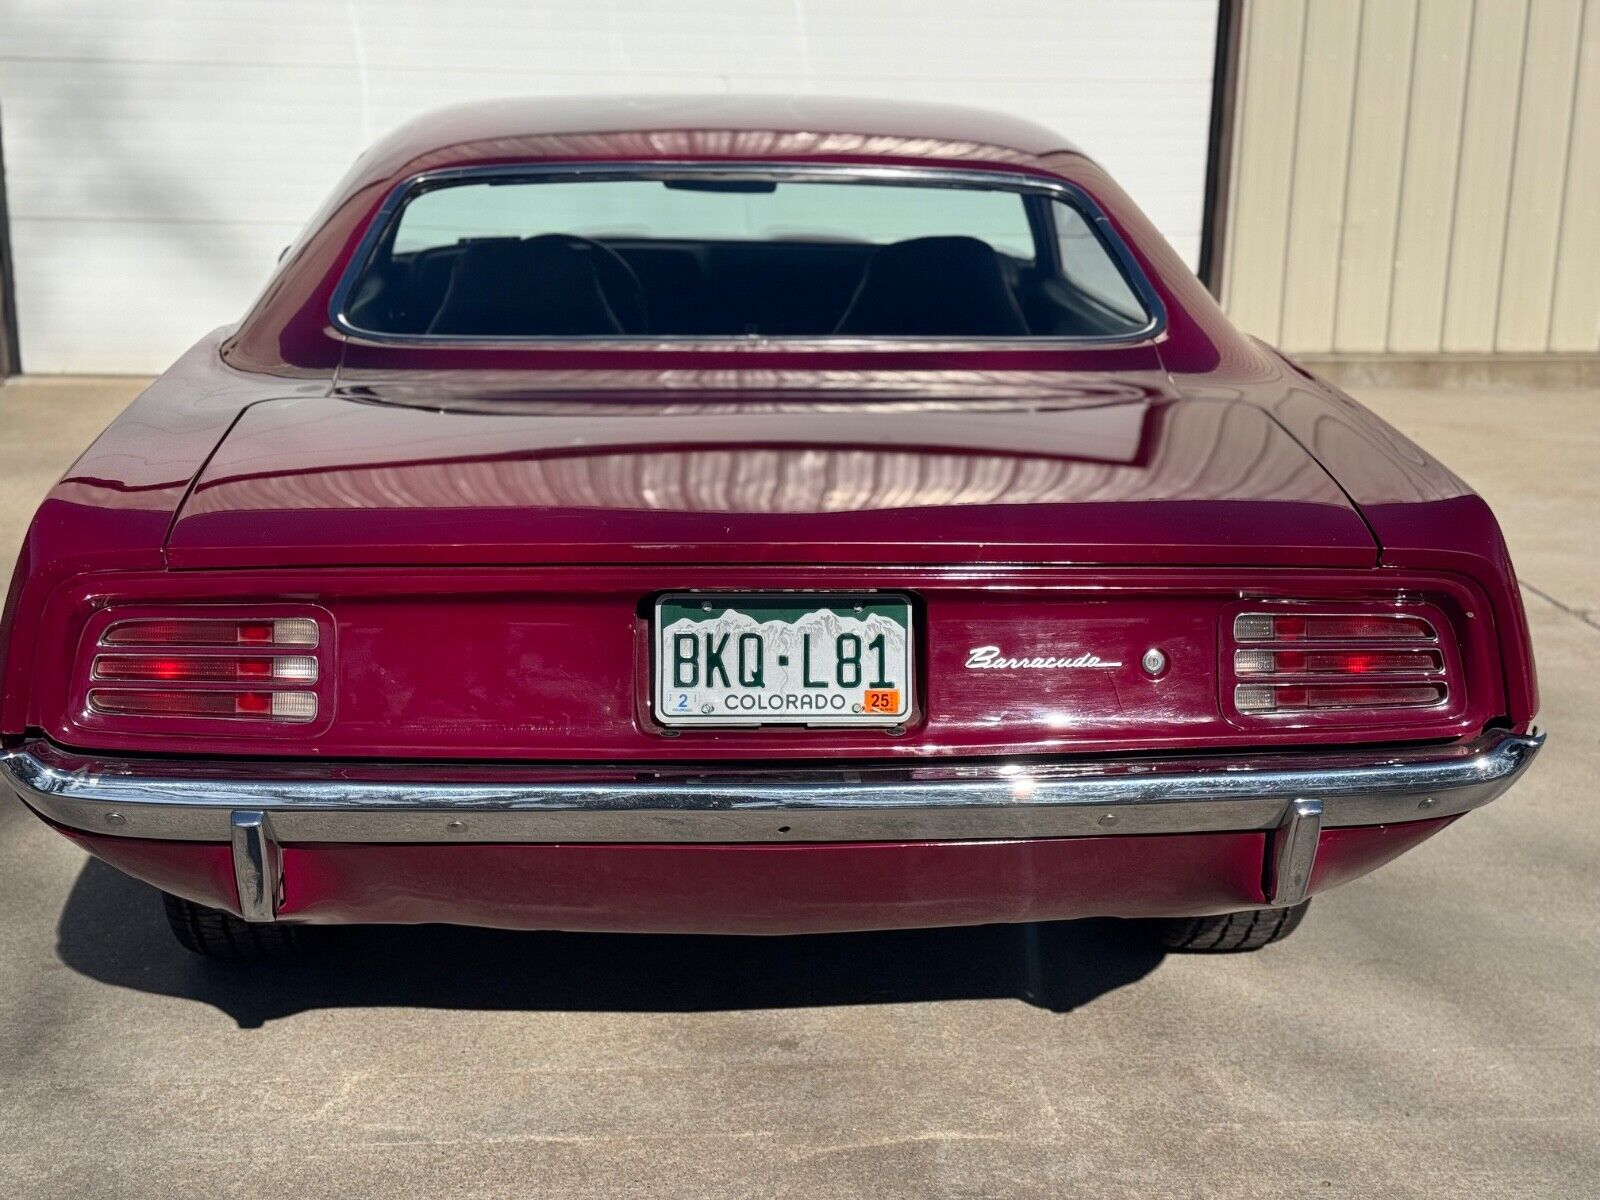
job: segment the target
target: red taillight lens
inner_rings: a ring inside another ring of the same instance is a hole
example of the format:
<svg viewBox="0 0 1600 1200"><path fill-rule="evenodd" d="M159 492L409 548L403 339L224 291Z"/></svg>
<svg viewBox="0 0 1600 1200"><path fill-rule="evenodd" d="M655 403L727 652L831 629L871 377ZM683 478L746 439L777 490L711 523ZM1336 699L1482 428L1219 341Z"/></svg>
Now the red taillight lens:
<svg viewBox="0 0 1600 1200"><path fill-rule="evenodd" d="M300 655L286 655L269 657L201 656L165 655L161 656L101 655L94 660L93 677L98 681L238 682L247 681L275 681L313 683L319 678L316 658Z"/></svg>
<svg viewBox="0 0 1600 1200"><path fill-rule="evenodd" d="M114 716L143 716L239 719L297 723L313 720L317 711L316 696L308 692L281 692L214 690L96 689L89 693L89 708L95 713Z"/></svg>
<svg viewBox="0 0 1600 1200"><path fill-rule="evenodd" d="M1349 641L1432 641L1437 636L1430 622L1421 617L1396 614L1291 614L1245 613L1234 618L1234 639L1241 642Z"/></svg>
<svg viewBox="0 0 1600 1200"><path fill-rule="evenodd" d="M100 644L110 646L186 647L247 645L315 648L320 641L317 622L308 618L290 618L267 620L238 620L207 618L141 618L115 622L100 637Z"/></svg>
<svg viewBox="0 0 1600 1200"><path fill-rule="evenodd" d="M1443 671L1443 660L1438 651L1429 649L1383 650L1290 650L1240 649L1234 653L1235 672L1241 676L1317 674L1355 675L1370 674L1435 674Z"/></svg>
<svg viewBox="0 0 1600 1200"><path fill-rule="evenodd" d="M1363 709L1426 706L1441 703L1446 697L1445 687L1439 684L1406 684L1402 685L1352 684L1258 684L1240 685L1235 688L1235 706L1240 712L1251 713L1359 708Z"/></svg>

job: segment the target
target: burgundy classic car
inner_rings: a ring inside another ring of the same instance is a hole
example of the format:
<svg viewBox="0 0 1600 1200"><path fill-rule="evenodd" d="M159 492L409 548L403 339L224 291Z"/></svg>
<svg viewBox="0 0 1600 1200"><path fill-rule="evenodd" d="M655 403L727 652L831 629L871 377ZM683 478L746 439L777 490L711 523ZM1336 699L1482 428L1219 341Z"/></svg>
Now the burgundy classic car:
<svg viewBox="0 0 1600 1200"><path fill-rule="evenodd" d="M244 320L204 338L103 433L44 500L27 536L4 614L0 768L25 805L88 852L160 889L182 944L212 956L265 957L293 950L306 923L445 922L526 929L778 933L1125 916L1175 949L1256 949L1292 931L1313 896L1384 864L1505 790L1538 751L1534 670L1513 568L1491 512L1457 477L1346 396L1230 325L1194 276L1101 168L1049 130L965 110L812 100L660 99L483 103L420 118L366 152L295 243Z"/></svg>

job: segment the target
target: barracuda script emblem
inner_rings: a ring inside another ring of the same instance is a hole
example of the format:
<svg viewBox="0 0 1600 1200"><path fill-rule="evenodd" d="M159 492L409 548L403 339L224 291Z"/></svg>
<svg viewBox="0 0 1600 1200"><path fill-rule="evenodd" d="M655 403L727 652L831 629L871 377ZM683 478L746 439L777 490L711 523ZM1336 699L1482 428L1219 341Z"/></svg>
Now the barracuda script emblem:
<svg viewBox="0 0 1600 1200"><path fill-rule="evenodd" d="M971 648L965 665L966 669L993 669L1008 670L1031 669L1099 669L1116 668L1124 665L1119 661L1105 660L1090 652L1084 652L1074 657L1062 656L1044 656L1009 658L1003 656L999 647L990 645Z"/></svg>

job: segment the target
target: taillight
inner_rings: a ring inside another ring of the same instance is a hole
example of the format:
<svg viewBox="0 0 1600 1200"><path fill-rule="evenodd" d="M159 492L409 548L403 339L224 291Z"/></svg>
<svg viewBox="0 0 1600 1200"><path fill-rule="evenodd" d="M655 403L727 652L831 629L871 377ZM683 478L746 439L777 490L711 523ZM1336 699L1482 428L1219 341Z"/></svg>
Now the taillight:
<svg viewBox="0 0 1600 1200"><path fill-rule="evenodd" d="M183 657L169 654L143 656L121 655L98 655L91 670L96 681L233 682L272 680L314 683L319 675L316 658L300 655L288 655L273 657L199 656Z"/></svg>
<svg viewBox="0 0 1600 1200"><path fill-rule="evenodd" d="M1446 693L1443 684L1404 685L1384 685L1330 683L1312 684L1239 685L1235 689L1235 705L1242 712L1305 711L1325 709L1378 708L1434 705L1444 700Z"/></svg>
<svg viewBox="0 0 1600 1200"><path fill-rule="evenodd" d="M1437 673L1443 670L1442 656L1432 649L1382 650L1325 650L1319 651L1242 649L1234 651L1235 672L1241 676L1315 674L1354 675L1382 674Z"/></svg>
<svg viewBox="0 0 1600 1200"><path fill-rule="evenodd" d="M1328 719L1380 718L1388 711L1440 707L1450 698L1449 663L1434 617L1404 612L1331 612L1291 609L1279 611L1249 611L1235 614L1231 622L1232 646L1229 651L1232 708L1244 718L1277 714L1327 714Z"/></svg>
<svg viewBox="0 0 1600 1200"><path fill-rule="evenodd" d="M213 718L300 722L312 720L316 714L316 697L309 692L196 691L184 692L173 689L112 690L96 689L89 693L90 710L101 715Z"/></svg>
<svg viewBox="0 0 1600 1200"><path fill-rule="evenodd" d="M1431 623L1422 617L1400 614L1336 614L1324 613L1302 614L1250 612L1237 615L1233 623L1234 638L1240 642L1299 642L1323 640L1345 642L1357 640L1387 643L1398 641L1433 641L1437 635Z"/></svg>
<svg viewBox="0 0 1600 1200"><path fill-rule="evenodd" d="M100 644L108 646L267 646L317 647L319 640L317 621L307 618L265 619L261 620L200 618L137 618L113 622L100 637Z"/></svg>
<svg viewBox="0 0 1600 1200"><path fill-rule="evenodd" d="M319 621L310 617L208 615L188 617L133 617L112 620L100 631L88 673L89 686L84 704L89 714L105 718L214 719L254 723L299 725L315 720L319 712L318 683L325 678L321 657L325 652Z"/></svg>

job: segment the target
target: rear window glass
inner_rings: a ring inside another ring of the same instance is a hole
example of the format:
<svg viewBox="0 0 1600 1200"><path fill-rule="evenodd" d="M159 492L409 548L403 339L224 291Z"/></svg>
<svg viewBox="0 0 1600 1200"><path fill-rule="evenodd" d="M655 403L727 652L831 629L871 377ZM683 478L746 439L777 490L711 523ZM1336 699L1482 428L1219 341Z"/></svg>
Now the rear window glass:
<svg viewBox="0 0 1600 1200"><path fill-rule="evenodd" d="M1126 337L1146 331L1152 318L1099 232L1077 209L1055 195L998 188L869 181L827 182L697 174L663 179L467 180L421 190L403 202L348 291L342 319L358 330L390 335L489 338L601 337L957 337L961 338Z"/></svg>
<svg viewBox="0 0 1600 1200"><path fill-rule="evenodd" d="M1019 194L998 191L922 188L910 197L903 188L854 184L784 183L759 192L689 190L689 185L664 186L661 181L617 180L582 183L467 184L423 193L406 206L399 223L394 250L403 253L456 242L464 237L514 236L558 232L590 237L730 241L839 241L877 244L956 233L979 238L995 249L1022 259L1033 257L1033 238Z"/></svg>

